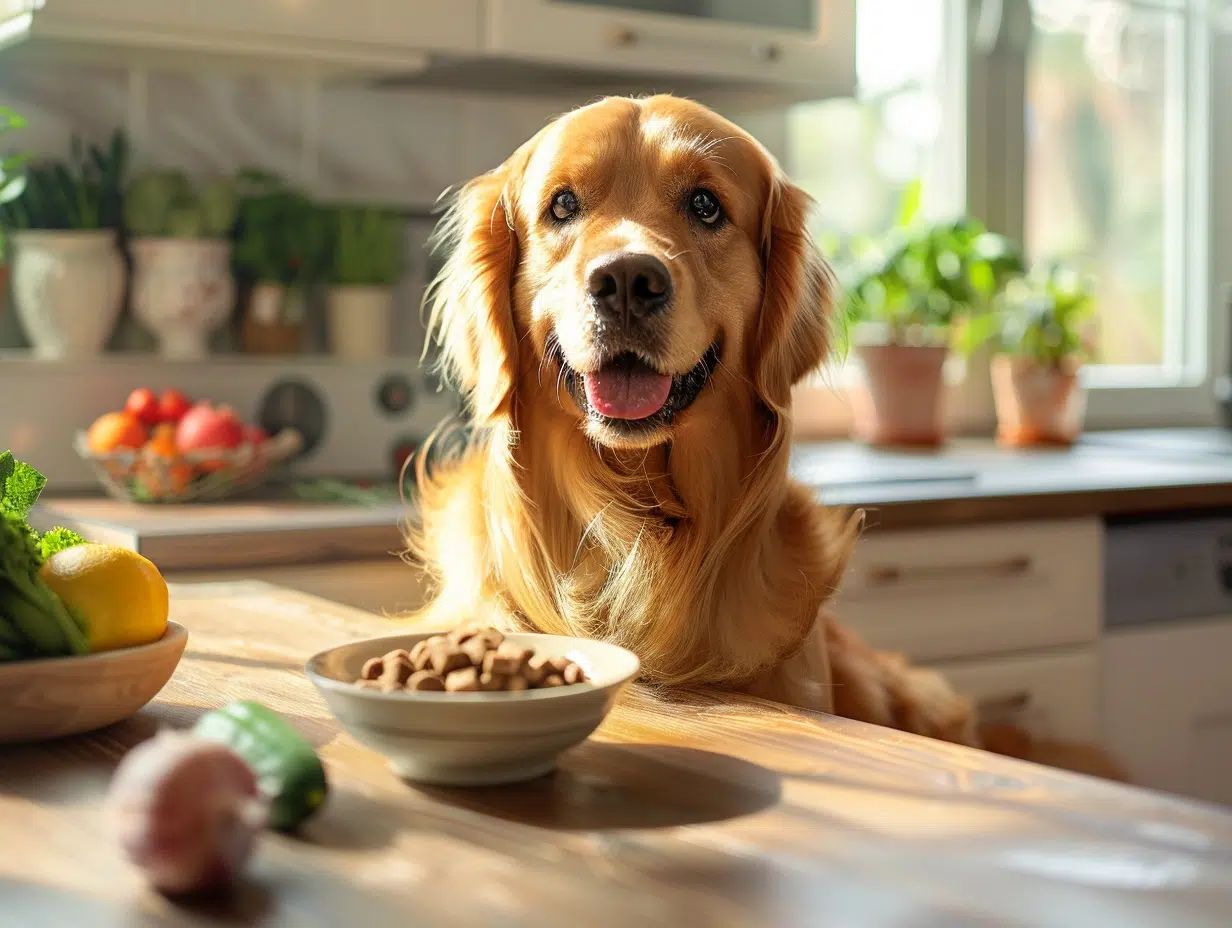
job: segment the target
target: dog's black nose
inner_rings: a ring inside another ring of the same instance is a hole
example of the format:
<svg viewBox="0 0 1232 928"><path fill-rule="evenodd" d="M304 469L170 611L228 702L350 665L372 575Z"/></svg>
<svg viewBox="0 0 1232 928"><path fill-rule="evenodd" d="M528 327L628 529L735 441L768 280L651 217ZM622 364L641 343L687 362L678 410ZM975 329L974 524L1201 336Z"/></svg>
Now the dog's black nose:
<svg viewBox="0 0 1232 928"><path fill-rule="evenodd" d="M589 265L587 282L589 292L600 315L615 321L625 321L651 316L665 309L670 302L672 287L670 273L661 260L649 254L626 252L603 255Z"/></svg>

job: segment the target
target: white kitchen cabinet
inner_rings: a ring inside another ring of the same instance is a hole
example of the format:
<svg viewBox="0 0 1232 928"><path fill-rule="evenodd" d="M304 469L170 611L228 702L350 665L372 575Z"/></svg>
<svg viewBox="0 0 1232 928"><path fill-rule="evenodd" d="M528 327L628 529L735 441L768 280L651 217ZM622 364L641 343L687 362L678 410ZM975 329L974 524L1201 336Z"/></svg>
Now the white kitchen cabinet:
<svg viewBox="0 0 1232 928"><path fill-rule="evenodd" d="M386 55L401 48L409 52L475 52L480 46L481 0L347 0L105 0L49 0L36 17L36 33L61 38L167 48L179 47L223 53L253 49L263 43L307 42L322 43L319 47L297 46L291 50L307 59L343 52L341 47L350 43L378 48ZM347 53L362 58L362 47Z"/></svg>
<svg viewBox="0 0 1232 928"><path fill-rule="evenodd" d="M486 47L490 52L506 57L605 70L809 86L820 95L852 94L855 86L855 0L487 0Z"/></svg>
<svg viewBox="0 0 1232 928"><path fill-rule="evenodd" d="M1232 617L1214 621L1181 623L1109 632L1102 642L1104 744L1127 765L1135 784L1232 806Z"/></svg>
<svg viewBox="0 0 1232 928"><path fill-rule="evenodd" d="M875 647L901 652L921 663L993 655L1094 642L1099 636L1102 616L1102 524L1098 518L925 530L870 532L858 543L834 604L836 616Z"/></svg>
<svg viewBox="0 0 1232 928"><path fill-rule="evenodd" d="M972 700L979 707L989 706L992 711L986 720L1010 722L1028 730L1034 737L1084 743L1099 743L1101 738L1099 657L1096 644L1079 648L1019 655L996 659L942 662L932 665L958 692Z"/></svg>

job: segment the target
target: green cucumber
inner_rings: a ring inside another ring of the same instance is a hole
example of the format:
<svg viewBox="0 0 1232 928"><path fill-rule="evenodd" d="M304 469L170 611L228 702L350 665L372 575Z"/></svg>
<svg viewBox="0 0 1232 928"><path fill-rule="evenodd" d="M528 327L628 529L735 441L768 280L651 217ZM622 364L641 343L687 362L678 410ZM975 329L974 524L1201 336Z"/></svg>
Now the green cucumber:
<svg viewBox="0 0 1232 928"><path fill-rule="evenodd" d="M268 821L270 827L280 831L292 831L318 811L328 796L328 784L324 768L312 747L289 723L268 708L251 701L238 701L203 715L192 730L195 736L224 744L244 758L256 775L260 792L269 804Z"/></svg>

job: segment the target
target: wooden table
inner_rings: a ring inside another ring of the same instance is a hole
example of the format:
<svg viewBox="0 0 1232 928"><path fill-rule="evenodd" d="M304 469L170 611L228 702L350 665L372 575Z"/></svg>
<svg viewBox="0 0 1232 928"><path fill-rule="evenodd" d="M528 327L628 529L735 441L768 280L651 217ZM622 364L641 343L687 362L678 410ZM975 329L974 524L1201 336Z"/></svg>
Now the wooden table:
<svg viewBox="0 0 1232 928"><path fill-rule="evenodd" d="M135 718L100 733L40 745L0 748L0 926L119 926L123 925L520 926L894 926L1046 925L1073 928L1232 925L1232 813L838 719L733 698L693 699L687 709L652 714L619 707L597 736L565 756L558 773L527 785L470 791L413 788L393 777L380 758L341 734L300 668L311 651L387 630L389 621L274 587L244 583L176 588L172 612L191 632L185 660L158 700ZM110 774L121 754L162 725L187 726L204 710L240 697L260 700L284 713L318 746L333 782L330 803L299 839L265 835L245 882L233 897L207 905L177 906L148 891L109 841L99 804Z"/></svg>

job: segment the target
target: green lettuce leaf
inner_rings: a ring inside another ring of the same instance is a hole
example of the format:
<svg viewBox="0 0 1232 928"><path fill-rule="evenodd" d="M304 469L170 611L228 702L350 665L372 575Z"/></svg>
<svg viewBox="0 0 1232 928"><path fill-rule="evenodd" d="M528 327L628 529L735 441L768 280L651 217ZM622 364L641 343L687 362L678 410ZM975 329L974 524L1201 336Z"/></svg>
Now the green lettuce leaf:
<svg viewBox="0 0 1232 928"><path fill-rule="evenodd" d="M68 528L56 526L42 535L39 539L40 552L43 560L45 561L58 552L78 545L87 543L83 537Z"/></svg>
<svg viewBox="0 0 1232 928"><path fill-rule="evenodd" d="M47 481L45 476L32 466L14 459L10 451L5 451L0 457L0 512L9 512L17 515L24 519L35 504Z"/></svg>

